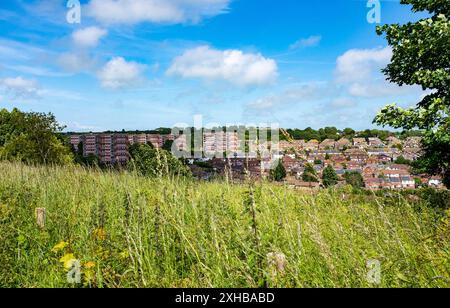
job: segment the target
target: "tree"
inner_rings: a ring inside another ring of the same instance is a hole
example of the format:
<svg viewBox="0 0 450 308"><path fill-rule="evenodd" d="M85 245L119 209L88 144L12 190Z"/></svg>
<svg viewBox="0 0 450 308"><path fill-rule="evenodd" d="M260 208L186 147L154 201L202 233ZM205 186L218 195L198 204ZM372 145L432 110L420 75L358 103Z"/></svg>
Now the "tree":
<svg viewBox="0 0 450 308"><path fill-rule="evenodd" d="M355 137L356 131L351 128L345 128L343 132L343 136L348 139L353 139L354 135Z"/></svg>
<svg viewBox="0 0 450 308"><path fill-rule="evenodd" d="M335 186L338 182L339 180L338 176L335 171L333 167L329 165L324 169L322 178L324 186L328 188L329 187Z"/></svg>
<svg viewBox="0 0 450 308"><path fill-rule="evenodd" d="M76 150L74 146L72 146L72 151L74 158L74 162L77 164L82 165L88 167L101 167L102 165L98 156L93 154L90 154L85 157L84 154L84 143L80 142L77 147Z"/></svg>
<svg viewBox="0 0 450 308"><path fill-rule="evenodd" d="M344 178L345 178L347 184L350 185L355 188L363 188L364 186L364 180L362 176L359 172L353 171L355 172L347 172L344 174Z"/></svg>
<svg viewBox="0 0 450 308"><path fill-rule="evenodd" d="M406 159L402 156L400 156L395 160L395 164L410 165L412 164L412 161Z"/></svg>
<svg viewBox="0 0 450 308"><path fill-rule="evenodd" d="M188 167L170 153L161 149L155 149L146 144L143 145L135 144L129 147L129 151L132 159L129 163L129 168L134 171L136 171L141 175L151 177L183 176L191 176L191 173Z"/></svg>
<svg viewBox="0 0 450 308"><path fill-rule="evenodd" d="M64 127L59 125L55 118L51 113L47 114L43 113L24 113L15 108L10 112L3 108L0 112L0 157L4 159L36 164L63 164L73 162L73 157L69 146L66 144L62 134Z"/></svg>
<svg viewBox="0 0 450 308"><path fill-rule="evenodd" d="M286 177L286 170L281 161L282 160L279 160L275 169L271 170L271 178L275 181L279 182L283 181Z"/></svg>
<svg viewBox="0 0 450 308"><path fill-rule="evenodd" d="M162 149L167 151L170 152L172 151L172 147L174 142L173 140L166 140L162 148Z"/></svg>
<svg viewBox="0 0 450 308"><path fill-rule="evenodd" d="M339 132L337 128L335 127L324 127L326 128L319 129L320 140L322 141L326 139L332 139L336 140L339 139Z"/></svg>
<svg viewBox="0 0 450 308"><path fill-rule="evenodd" d="M389 45L393 48L393 56L391 62L383 71L390 82L396 83L401 86L406 85L419 85L428 93L415 107L406 109L401 108L394 104L386 106L377 116L374 121L375 123L396 128L403 128L407 130L417 129L424 130L423 139L423 154L421 159L426 167L427 172L434 175L443 175L445 186L450 187L450 50L449 46L450 36L450 2L446 0L401 0L401 4L411 4L413 12L426 11L432 16L414 23L385 25L377 28L378 35L385 34Z"/></svg>
<svg viewBox="0 0 450 308"><path fill-rule="evenodd" d="M305 168L304 172L302 176L302 180L305 182L319 182L317 174L315 170L311 164L307 164L305 167Z"/></svg>

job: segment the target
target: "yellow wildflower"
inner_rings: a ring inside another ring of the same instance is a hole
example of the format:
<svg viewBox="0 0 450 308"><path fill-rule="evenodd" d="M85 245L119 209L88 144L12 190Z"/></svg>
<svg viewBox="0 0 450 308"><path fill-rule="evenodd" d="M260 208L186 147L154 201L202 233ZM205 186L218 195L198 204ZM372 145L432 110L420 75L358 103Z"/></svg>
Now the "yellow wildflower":
<svg viewBox="0 0 450 308"><path fill-rule="evenodd" d="M58 261L61 263L63 263L63 265L66 270L70 270L73 266L74 262L77 260L73 254L66 254Z"/></svg>
<svg viewBox="0 0 450 308"><path fill-rule="evenodd" d="M94 239L102 240L106 240L107 235L106 231L102 228L98 228L93 231L93 235Z"/></svg>
<svg viewBox="0 0 450 308"><path fill-rule="evenodd" d="M125 251L122 251L119 255L121 259L125 260L129 258L129 252L127 250L123 250Z"/></svg>
<svg viewBox="0 0 450 308"><path fill-rule="evenodd" d="M88 269L95 267L95 262L90 261L86 263L85 262L84 266L87 270Z"/></svg>
<svg viewBox="0 0 450 308"><path fill-rule="evenodd" d="M95 272L89 269L84 272L84 281L85 279L84 286L86 287L90 286L90 284L94 281L95 277Z"/></svg>
<svg viewBox="0 0 450 308"><path fill-rule="evenodd" d="M61 242L54 246L51 251L54 253L58 253L60 251L64 250L64 248L65 248L70 244L66 243L68 242L62 241Z"/></svg>

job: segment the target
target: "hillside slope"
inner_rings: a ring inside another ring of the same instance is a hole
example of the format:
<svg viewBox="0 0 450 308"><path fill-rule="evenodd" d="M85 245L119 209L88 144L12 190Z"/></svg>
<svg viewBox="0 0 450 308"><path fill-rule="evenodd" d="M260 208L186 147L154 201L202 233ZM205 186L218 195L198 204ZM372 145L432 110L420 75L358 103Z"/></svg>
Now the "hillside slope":
<svg viewBox="0 0 450 308"><path fill-rule="evenodd" d="M72 287L67 281L67 272L77 267L75 259L80 261L81 284L86 287L256 287L260 286L283 287L450 287L450 254L449 217L424 208L416 209L400 196L388 199L356 195L348 191L323 191L313 195L269 184L235 185L223 183L203 183L171 179L150 180L127 173L104 173L72 167L28 167L20 164L0 163L0 286L43 287ZM46 208L46 223L42 230L36 223L35 208ZM368 263L381 265L381 280L379 285L369 278L374 276Z"/></svg>

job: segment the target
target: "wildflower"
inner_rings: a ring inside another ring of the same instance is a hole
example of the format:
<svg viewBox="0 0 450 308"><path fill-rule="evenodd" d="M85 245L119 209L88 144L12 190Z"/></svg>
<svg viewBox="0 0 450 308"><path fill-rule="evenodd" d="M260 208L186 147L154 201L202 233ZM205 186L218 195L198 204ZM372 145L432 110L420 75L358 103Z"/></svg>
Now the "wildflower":
<svg viewBox="0 0 450 308"><path fill-rule="evenodd" d="M85 286L89 286L90 283L94 280L95 276L95 272L92 271L92 270L88 270L84 272Z"/></svg>
<svg viewBox="0 0 450 308"><path fill-rule="evenodd" d="M85 262L84 266L86 269L90 269L94 267L95 267L95 262L90 261L86 263Z"/></svg>
<svg viewBox="0 0 450 308"><path fill-rule="evenodd" d="M102 228L98 228L93 231L93 235L94 239L100 240L102 241L106 240L107 235L106 231Z"/></svg>
<svg viewBox="0 0 450 308"><path fill-rule="evenodd" d="M124 251L119 254L121 255L119 255L122 260L125 260L129 258L129 252L126 250L124 250Z"/></svg>
<svg viewBox="0 0 450 308"><path fill-rule="evenodd" d="M98 247L95 252L96 252L97 257L103 259L104 259L108 258L109 254L109 251L103 247Z"/></svg>
<svg viewBox="0 0 450 308"><path fill-rule="evenodd" d="M61 241L61 242L54 246L51 251L54 253L57 253L65 249L69 244L67 242L63 241Z"/></svg>
<svg viewBox="0 0 450 308"><path fill-rule="evenodd" d="M74 262L78 261L77 260L73 254L71 253L63 256L59 261L59 262L63 264L63 265L66 270L70 270L73 266Z"/></svg>

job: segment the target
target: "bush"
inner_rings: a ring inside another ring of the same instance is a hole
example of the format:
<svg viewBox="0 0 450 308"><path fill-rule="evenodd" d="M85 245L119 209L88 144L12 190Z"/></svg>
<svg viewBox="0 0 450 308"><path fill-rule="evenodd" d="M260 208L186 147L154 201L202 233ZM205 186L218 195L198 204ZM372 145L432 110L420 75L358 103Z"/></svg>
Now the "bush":
<svg viewBox="0 0 450 308"><path fill-rule="evenodd" d="M12 161L19 161L34 164L64 164L73 162L73 157L69 147L65 143L60 134L65 127L59 125L53 114L37 113L24 113L15 108L10 112L4 109L0 111L0 158Z"/></svg>
<svg viewBox="0 0 450 308"><path fill-rule="evenodd" d="M354 188L359 189L364 187L364 180L362 176L359 172L353 171L355 172L347 172L344 174L344 178L345 178L347 184L352 186Z"/></svg>
<svg viewBox="0 0 450 308"><path fill-rule="evenodd" d="M437 190L433 188L427 187L429 188L422 188L417 191L418 196L425 202L428 207L446 210L450 209L450 191L448 190Z"/></svg>
<svg viewBox="0 0 450 308"><path fill-rule="evenodd" d="M305 168L304 172L302 176L302 180L305 182L319 182L319 180L316 172L314 168L311 164L307 164L305 167Z"/></svg>
<svg viewBox="0 0 450 308"><path fill-rule="evenodd" d="M286 171L280 159L275 169L271 170L271 176L272 180L279 182L283 181L286 177Z"/></svg>
<svg viewBox="0 0 450 308"><path fill-rule="evenodd" d="M138 145L137 144L130 146L129 151L132 159L129 163L129 168L134 171L136 171L141 175L151 177L183 176L191 176L190 169L170 153L164 150L159 149L155 149L148 145Z"/></svg>
<svg viewBox="0 0 450 308"><path fill-rule="evenodd" d="M339 178L334 169L332 166L328 166L324 169L323 174L323 183L325 187L329 187L334 186L338 183Z"/></svg>

